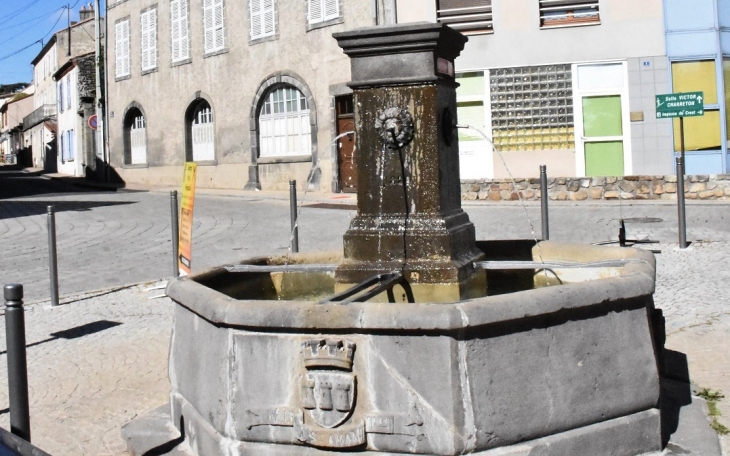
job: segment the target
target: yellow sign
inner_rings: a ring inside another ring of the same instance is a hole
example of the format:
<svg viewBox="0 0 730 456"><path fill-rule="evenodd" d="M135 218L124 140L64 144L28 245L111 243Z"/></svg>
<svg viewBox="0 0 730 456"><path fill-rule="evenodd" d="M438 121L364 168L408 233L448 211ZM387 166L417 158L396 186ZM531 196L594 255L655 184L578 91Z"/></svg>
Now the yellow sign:
<svg viewBox="0 0 730 456"><path fill-rule="evenodd" d="M179 270L181 275L189 275L191 271L192 230L193 224L193 213L195 190L197 163L192 162L187 162L185 165L181 203L179 238L179 255L178 260Z"/></svg>

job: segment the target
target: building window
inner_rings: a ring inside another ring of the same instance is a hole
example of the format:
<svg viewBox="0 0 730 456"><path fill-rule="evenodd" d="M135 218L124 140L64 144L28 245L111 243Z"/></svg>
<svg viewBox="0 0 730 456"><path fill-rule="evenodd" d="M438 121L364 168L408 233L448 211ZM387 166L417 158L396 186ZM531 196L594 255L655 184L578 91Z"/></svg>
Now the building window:
<svg viewBox="0 0 730 456"><path fill-rule="evenodd" d="M154 8L140 14L141 30L141 68L143 72L157 68L157 10Z"/></svg>
<svg viewBox="0 0 730 456"><path fill-rule="evenodd" d="M123 20L115 24L115 63L116 77L118 78L130 75L130 20Z"/></svg>
<svg viewBox="0 0 730 456"><path fill-rule="evenodd" d="M598 0L539 0L540 26L544 28L557 27L587 25L600 23L599 8L599 4Z"/></svg>
<svg viewBox="0 0 730 456"><path fill-rule="evenodd" d="M204 52L207 54L221 50L225 47L224 24L223 0L203 0L204 41Z"/></svg>
<svg viewBox="0 0 730 456"><path fill-rule="evenodd" d="M721 150L721 123L717 87L715 60L704 60L702 61L675 62L671 63L672 78L672 92L677 93L702 91L704 98L703 102L705 111L703 116L691 117L684 118L685 151ZM681 151L679 120L674 118L674 151Z"/></svg>
<svg viewBox="0 0 730 456"><path fill-rule="evenodd" d="M62 78L59 84L59 95L58 99L59 103L59 112L63 113L65 107L64 102L64 81Z"/></svg>
<svg viewBox="0 0 730 456"><path fill-rule="evenodd" d="M317 24L339 18L340 13L339 10L339 0L309 0L308 5L308 24L311 25Z"/></svg>
<svg viewBox="0 0 730 456"><path fill-rule="evenodd" d="M66 78L66 109L71 109L72 105L72 96L71 98L72 90L71 91L72 86L70 73Z"/></svg>
<svg viewBox="0 0 730 456"><path fill-rule="evenodd" d="M275 22L275 0L250 0L250 20L251 26L250 28L251 40L254 40L275 35L276 31Z"/></svg>
<svg viewBox="0 0 730 456"><path fill-rule="evenodd" d="M446 24L455 29L467 35L493 32L492 0L437 0L437 18L438 22Z"/></svg>
<svg viewBox="0 0 730 456"><path fill-rule="evenodd" d="M730 109L730 57L723 57L723 73L724 77L725 97L725 106L726 128L726 133L728 142L730 142L730 114L727 109Z"/></svg>
<svg viewBox="0 0 730 456"><path fill-rule="evenodd" d="M147 163L147 154L146 125L145 116L138 107L134 106L128 110L125 116L123 125L124 133L124 152L125 164L130 164L134 165Z"/></svg>
<svg viewBox="0 0 730 456"><path fill-rule="evenodd" d="M187 158L197 162L215 160L214 133L214 127L213 112L209 103L203 99L194 102L188 110L188 127L190 130L190 139L191 155Z"/></svg>
<svg viewBox="0 0 730 456"><path fill-rule="evenodd" d="M188 0L172 0L170 5L171 9L171 54L173 63L182 61L189 58L189 40L188 17Z"/></svg>
<svg viewBox="0 0 730 456"><path fill-rule="evenodd" d="M494 146L501 151L518 150L574 149L574 133L572 76L571 65L567 64L499 69L490 71L491 119Z"/></svg>
<svg viewBox="0 0 730 456"><path fill-rule="evenodd" d="M310 113L309 107L306 99L300 91L290 86L277 88L269 93L259 111L260 157L311 155L311 130L309 117Z"/></svg>
<svg viewBox="0 0 730 456"><path fill-rule="evenodd" d="M67 150L65 156L65 160L68 161L74 160L75 156L74 145L74 130L66 130L66 142Z"/></svg>

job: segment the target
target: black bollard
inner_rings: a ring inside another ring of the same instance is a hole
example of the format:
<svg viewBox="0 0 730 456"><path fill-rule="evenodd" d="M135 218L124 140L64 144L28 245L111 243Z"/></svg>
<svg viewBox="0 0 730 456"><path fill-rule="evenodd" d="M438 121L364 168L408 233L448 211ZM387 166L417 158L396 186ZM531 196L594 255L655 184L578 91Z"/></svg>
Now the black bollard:
<svg viewBox="0 0 730 456"><path fill-rule="evenodd" d="M23 285L15 283L4 285L6 335L10 420L11 432L29 442L31 441L29 408L25 329L23 302Z"/></svg>
<svg viewBox="0 0 730 456"><path fill-rule="evenodd" d="M298 239L297 208L296 180L289 180L290 198L290 206L291 228L291 249L292 253L298 253L299 251Z"/></svg>
<svg viewBox="0 0 730 456"><path fill-rule="evenodd" d="M47 218L48 232L49 254L50 289L51 297L51 306L59 306L58 272L57 268L56 233L56 229L54 207L50 204L47 208L48 212Z"/></svg>
<svg viewBox="0 0 730 456"><path fill-rule="evenodd" d="M179 266L178 262L179 250L179 227L177 191L174 190L170 192L171 200L171 219L173 263L173 277L179 277Z"/></svg>
<svg viewBox="0 0 730 456"><path fill-rule="evenodd" d="M549 229L548 206L548 185L546 171L546 165L540 165L540 171L541 205L542 227L542 240L549 240Z"/></svg>
<svg viewBox="0 0 730 456"><path fill-rule="evenodd" d="M676 164L677 188L678 212L679 249L684 249L687 247L686 236L686 219L685 206L684 183L684 177L685 173L684 168L684 163L682 157L676 157Z"/></svg>

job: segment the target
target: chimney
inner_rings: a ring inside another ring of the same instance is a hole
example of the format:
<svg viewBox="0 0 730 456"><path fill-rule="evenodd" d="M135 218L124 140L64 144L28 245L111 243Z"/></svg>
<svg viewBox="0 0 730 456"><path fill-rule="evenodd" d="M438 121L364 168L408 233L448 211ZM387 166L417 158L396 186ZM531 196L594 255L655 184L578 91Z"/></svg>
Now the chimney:
<svg viewBox="0 0 730 456"><path fill-rule="evenodd" d="M87 10L87 6L82 6L79 12L79 22L82 22L86 20L91 19L94 17L94 12L93 7L90 3Z"/></svg>

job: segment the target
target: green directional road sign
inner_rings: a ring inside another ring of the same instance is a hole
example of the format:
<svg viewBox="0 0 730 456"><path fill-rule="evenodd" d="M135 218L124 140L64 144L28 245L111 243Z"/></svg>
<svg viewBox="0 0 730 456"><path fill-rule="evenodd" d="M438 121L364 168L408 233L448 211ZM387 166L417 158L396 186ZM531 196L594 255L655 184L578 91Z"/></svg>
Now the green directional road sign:
<svg viewBox="0 0 730 456"><path fill-rule="evenodd" d="M704 116L703 92L686 92L684 93L677 93L656 95L656 118L662 118Z"/></svg>

